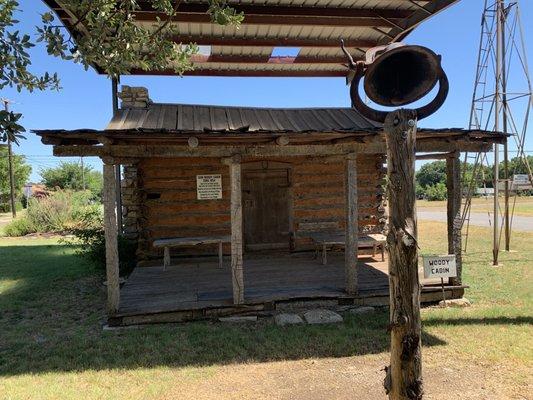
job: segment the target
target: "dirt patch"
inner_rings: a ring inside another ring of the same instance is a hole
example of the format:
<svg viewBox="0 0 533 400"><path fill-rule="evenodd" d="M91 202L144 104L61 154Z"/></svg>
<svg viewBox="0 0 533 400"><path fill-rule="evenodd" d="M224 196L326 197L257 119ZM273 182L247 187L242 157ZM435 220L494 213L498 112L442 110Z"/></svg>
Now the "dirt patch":
<svg viewBox="0 0 533 400"><path fill-rule="evenodd" d="M340 400L363 400L386 399L382 384L384 376L383 367L387 362L388 354L368 356L244 364L219 367L213 375L199 379L179 379L162 394L163 399L187 398L220 399L309 400L333 399ZM440 365L433 360L427 363L424 370L424 379L425 399L446 399L479 400L531 399L531 385L514 381L511 377L517 372L498 365L471 365L464 362Z"/></svg>

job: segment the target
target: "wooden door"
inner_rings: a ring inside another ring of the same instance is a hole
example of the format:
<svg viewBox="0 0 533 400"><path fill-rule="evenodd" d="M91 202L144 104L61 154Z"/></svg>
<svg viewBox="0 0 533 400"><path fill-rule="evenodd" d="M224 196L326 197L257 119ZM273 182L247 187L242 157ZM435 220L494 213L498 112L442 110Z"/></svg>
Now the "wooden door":
<svg viewBox="0 0 533 400"><path fill-rule="evenodd" d="M244 236L245 245L247 250L277 248L288 248L290 235L289 175L289 169L276 169L266 170L243 170L243 214Z"/></svg>

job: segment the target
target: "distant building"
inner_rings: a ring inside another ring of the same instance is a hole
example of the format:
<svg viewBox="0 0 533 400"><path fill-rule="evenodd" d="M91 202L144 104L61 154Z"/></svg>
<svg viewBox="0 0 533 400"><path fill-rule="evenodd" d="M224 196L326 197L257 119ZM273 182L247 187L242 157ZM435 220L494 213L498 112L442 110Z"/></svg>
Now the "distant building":
<svg viewBox="0 0 533 400"><path fill-rule="evenodd" d="M476 193L477 196L488 197L490 196L491 198L494 194L494 188L477 188L475 193Z"/></svg>
<svg viewBox="0 0 533 400"><path fill-rule="evenodd" d="M23 192L24 196L28 199L32 197L39 198L46 197L49 193L45 186L45 185L37 183L31 183L31 182L24 185Z"/></svg>

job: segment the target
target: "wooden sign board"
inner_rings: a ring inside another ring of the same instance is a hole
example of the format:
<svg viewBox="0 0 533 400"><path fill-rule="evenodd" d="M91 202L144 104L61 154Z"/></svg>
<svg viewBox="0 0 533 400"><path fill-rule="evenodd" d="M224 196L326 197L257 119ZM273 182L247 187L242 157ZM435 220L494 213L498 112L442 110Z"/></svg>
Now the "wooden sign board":
<svg viewBox="0 0 533 400"><path fill-rule="evenodd" d="M512 189L515 190L520 190L518 189L525 190L532 189L533 187L531 183L527 174L514 174L513 176L512 185Z"/></svg>
<svg viewBox="0 0 533 400"><path fill-rule="evenodd" d="M196 175L197 183L197 200L203 200L222 199L222 178L220 174L215 174L211 175Z"/></svg>
<svg viewBox="0 0 533 400"><path fill-rule="evenodd" d="M444 278L455 277L457 276L456 263L455 255L442 255L440 256L423 256L424 274L424 278Z"/></svg>
<svg viewBox="0 0 533 400"><path fill-rule="evenodd" d="M513 183L519 185L525 185L529 184L529 176L526 174L514 174L513 177Z"/></svg>

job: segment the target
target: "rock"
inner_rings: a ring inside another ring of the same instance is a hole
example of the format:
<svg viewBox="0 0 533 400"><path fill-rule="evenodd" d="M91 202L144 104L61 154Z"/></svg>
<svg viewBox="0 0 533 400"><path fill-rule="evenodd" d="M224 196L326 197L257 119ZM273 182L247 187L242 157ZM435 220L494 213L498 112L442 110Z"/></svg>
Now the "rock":
<svg viewBox="0 0 533 400"><path fill-rule="evenodd" d="M35 334L34 337L35 342L39 344L43 344L43 343L47 342L47 338L44 336L40 334Z"/></svg>
<svg viewBox="0 0 533 400"><path fill-rule="evenodd" d="M276 325L283 326L287 325L300 324L304 323L303 319L297 314L282 313L275 316L274 319Z"/></svg>
<svg viewBox="0 0 533 400"><path fill-rule="evenodd" d="M371 306L362 306L350 310L349 312L352 314L358 315L362 314L371 313L375 311L375 308Z"/></svg>
<svg viewBox="0 0 533 400"><path fill-rule="evenodd" d="M232 316L230 317L220 317L219 320L221 322L240 323L245 322L256 322L257 320L257 316Z"/></svg>
<svg viewBox="0 0 533 400"><path fill-rule="evenodd" d="M446 302L445 303L443 299L439 302L439 306L444 307L446 306L451 307L462 308L471 306L471 302L467 299L465 298L462 298L458 299L454 299L446 300Z"/></svg>
<svg viewBox="0 0 533 400"><path fill-rule="evenodd" d="M315 310L310 310L304 313L304 317L305 321L309 324L317 324L338 323L343 322L342 316L332 311L324 309L313 309Z"/></svg>

